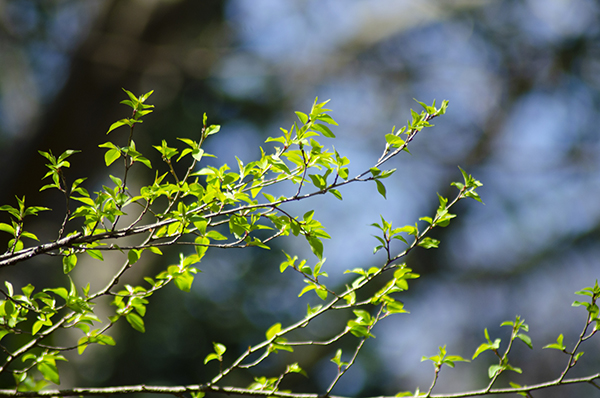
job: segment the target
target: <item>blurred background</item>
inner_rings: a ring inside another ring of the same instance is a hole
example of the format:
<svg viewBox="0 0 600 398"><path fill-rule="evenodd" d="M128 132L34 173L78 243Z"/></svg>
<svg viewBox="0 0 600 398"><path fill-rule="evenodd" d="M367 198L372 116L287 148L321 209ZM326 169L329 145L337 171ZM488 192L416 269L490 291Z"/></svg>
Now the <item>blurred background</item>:
<svg viewBox="0 0 600 398"><path fill-rule="evenodd" d="M177 137L197 138L205 111L211 123L223 124L222 131L207 142L206 150L219 156L215 162L236 165L234 155L247 162L258 158L265 139L292 125L295 110L308 111L315 97L331 100L337 140L323 139L351 160L351 176L371 166L382 152L385 134L405 124L415 103L450 100L449 112L416 138L409 154L402 154L387 166L399 169L387 182L387 201L376 192L374 183L345 187L343 203L330 196L288 207L298 215L312 208L333 239L324 243L329 284L341 287L350 280L343 270L380 265L384 258L373 254L375 228L368 226L382 215L397 226L414 223L419 216L432 215L438 203L436 193L453 196L452 181L461 181L458 165L485 184L479 191L485 205L466 200L455 208L458 218L432 235L442 242L438 250L415 250L406 261L421 276L401 298L411 313L382 320L356 364L332 392L339 395L372 396L427 389L433 377L432 365L419 359L436 354L438 346L447 345L448 352L469 358L484 339L483 328L506 343L510 330L499 323L519 315L530 325L534 351L517 342L511 364L525 370L502 377L498 385L531 384L558 377L566 363L566 354L541 348L563 333L569 349L583 328L586 311L571 307L575 291L592 285L600 275L600 134L600 4L592 0L227 0L48 0L0 0L0 203L15 205L14 195L25 196L28 204L53 207L29 228L45 240L54 238L64 214L64 201L57 192L39 191L45 161L36 151L78 149L67 178L89 177L85 186L91 193L105 183L102 143L109 140L124 145L127 138L120 129L105 137L109 124L129 115L122 87L139 94L155 90L149 102L157 107L135 131L138 148L162 168L153 148L162 138L175 147ZM303 239L281 239L271 250L209 251L189 295L169 287L155 296L148 309L145 335L134 331L124 322L111 332L117 341L116 347L90 347L84 356L70 355L70 364L61 364L62 387L144 383L173 385L205 382L217 373L217 363L202 364L215 340L228 346L226 361L263 338L265 330L275 322L289 324L305 314L306 302L317 304L316 297L295 298L303 283L298 275L278 273L283 250L317 263ZM237 373L225 383L249 384L254 376L278 376L286 362L298 361L310 376L288 375L281 387L301 392L325 392L337 368L329 360L337 347L281 353L252 373ZM18 288L31 282L39 289L65 283L58 258L44 258L0 273ZM442 370L437 393L485 387L493 355L487 352L473 364ZM82 282L92 276L100 286L123 259L117 255L100 264L81 260L74 273ZM586 353L570 376L596 373L600 368L600 343L594 338L581 348ZM328 339L349 314L334 314L309 328L303 338ZM589 396L598 392L588 385L533 393L544 397ZM177 261L175 252L138 263L156 272ZM151 183L154 174L137 167L134 185ZM358 340L349 337L340 343L347 357ZM140 283L134 274L127 282Z"/></svg>

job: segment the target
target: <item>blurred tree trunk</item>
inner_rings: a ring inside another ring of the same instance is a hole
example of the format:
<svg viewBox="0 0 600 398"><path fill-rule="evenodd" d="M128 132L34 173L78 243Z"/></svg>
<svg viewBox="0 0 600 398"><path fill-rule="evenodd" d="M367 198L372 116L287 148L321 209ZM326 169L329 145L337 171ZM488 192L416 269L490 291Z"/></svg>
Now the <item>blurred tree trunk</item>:
<svg viewBox="0 0 600 398"><path fill-rule="evenodd" d="M103 8L96 18L90 33L71 57L69 77L63 88L45 110L33 133L16 138L0 152L0 162L3 172L0 176L0 202L12 204L15 200L13 195L26 196L29 205L43 203L54 209L56 220L62 219L64 200L55 192L37 192L42 184L41 179L45 173L45 159L38 154L37 150L52 151L56 156L68 149L80 150L84 153L71 157L72 168L78 170L76 175L68 175L70 182L83 176L93 177L94 171L104 166L102 152L97 144L104 142L105 133L112 122L128 116L117 104L125 98L121 88L126 88L138 95L143 90L149 91L154 88L143 87L142 78L148 66L160 62L182 68L182 61L185 57L185 48L175 46L182 35L196 35L200 37L204 28L221 24L223 1L158 1L111 0L103 2ZM200 74L205 73L211 66L212 57L205 57L196 66ZM124 145L118 137L110 137L118 145ZM208 46L215 36L200 44Z"/></svg>

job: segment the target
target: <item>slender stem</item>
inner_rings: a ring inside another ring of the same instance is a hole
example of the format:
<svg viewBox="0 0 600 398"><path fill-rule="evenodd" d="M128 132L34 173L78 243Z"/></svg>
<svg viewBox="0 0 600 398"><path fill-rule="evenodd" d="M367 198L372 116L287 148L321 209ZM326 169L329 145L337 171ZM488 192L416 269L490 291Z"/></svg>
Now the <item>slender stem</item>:
<svg viewBox="0 0 600 398"><path fill-rule="evenodd" d="M431 397L432 392L437 382L438 376L439 378L439 374L441 367L442 366L436 365L434 375L434 377L429 389L426 395L426 397Z"/></svg>
<svg viewBox="0 0 600 398"><path fill-rule="evenodd" d="M569 370L575 365L574 358L580 345L584 341L584 337L586 333L588 328L592 321L592 314L588 313L586 322L582 331L572 351L569 355L568 363L558 379L560 380L564 379Z"/></svg>
<svg viewBox="0 0 600 398"><path fill-rule="evenodd" d="M61 168L58 171L61 182L64 188L62 189L58 188L63 192L65 196L66 206L65 216L59 230L58 237L57 239L61 239L63 236L65 231L66 225L69 219L71 213L70 208L70 195L71 193Z"/></svg>

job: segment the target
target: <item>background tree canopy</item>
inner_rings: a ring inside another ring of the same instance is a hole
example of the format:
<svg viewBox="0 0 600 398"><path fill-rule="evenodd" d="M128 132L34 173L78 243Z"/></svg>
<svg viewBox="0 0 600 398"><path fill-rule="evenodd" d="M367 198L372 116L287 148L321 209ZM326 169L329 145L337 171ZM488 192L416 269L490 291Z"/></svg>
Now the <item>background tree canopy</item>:
<svg viewBox="0 0 600 398"><path fill-rule="evenodd" d="M380 154L380 137L393 125L403 125L415 98L427 102L449 99L449 112L411 146L412 155L396 160L399 171L387 184L392 203L365 186L349 187L342 204L324 200L311 203L333 240L325 242L326 268L339 271L376 264L372 224L381 214L402 226L437 208L434 191L448 197L448 181L459 180L458 164L485 183L479 191L486 205L460 204L458 222L433 234L443 242L438 250L411 252L410 266L425 276L416 282L404 301L412 315L387 320L336 394L372 396L395 393L399 384L409 389L430 383L430 364L418 362L444 344L467 356L481 340L484 326L496 335L501 321L521 315L531 327L536 355L523 348L521 360L530 370L528 384L561 372L563 364L552 360L556 354L538 349L556 339L557 330L573 340L580 331L581 312L570 307L574 293L600 276L599 250L600 214L600 136L598 132L600 98L600 4L591 0L436 1L258 0L200 1L67 0L48 2L7 0L0 2L0 187L0 203L13 203L15 194L26 196L29 203L61 209L61 198L49 191L37 192L45 168L37 150L60 153L69 148L83 150L86 156L72 158L72 164L100 187L104 151L97 147L111 122L123 117L121 86L138 93L155 90L152 99L158 110L140 127L147 139L137 142L149 154L160 139L199 134L204 111L224 128L217 138L207 141L207 151L217 155L219 162L235 163L234 155L245 161L253 159L265 138L288 124L293 110L306 108L317 97L331 100L338 124L336 149L352 158L357 171ZM178 384L199 378L207 369L202 360L215 339L238 351L262 337L267 326L295 318L300 310L293 301L279 300L285 290L302 286L280 275L281 250L213 251L204 261L191 293L182 297L174 288L166 291L149 307L146 322L155 326L143 335L121 325L115 347L91 347L89 355L70 359L80 364L63 377L63 385L107 385L142 382ZM445 390L465 389L488 375L458 368L440 377ZM322 389L334 371L328 358L303 358L324 377L299 380L302 390ZM34 265L35 274L9 270L13 282L49 284L48 258ZM54 238L63 216L56 210L54 223L36 225L41 240ZM309 257L310 250L302 241L282 240L280 248ZM581 359L596 369L600 366L598 349ZM109 269L78 267L77 272L111 273ZM184 300L184 307L172 306L173 300ZM133 178L149 177L140 169Z"/></svg>

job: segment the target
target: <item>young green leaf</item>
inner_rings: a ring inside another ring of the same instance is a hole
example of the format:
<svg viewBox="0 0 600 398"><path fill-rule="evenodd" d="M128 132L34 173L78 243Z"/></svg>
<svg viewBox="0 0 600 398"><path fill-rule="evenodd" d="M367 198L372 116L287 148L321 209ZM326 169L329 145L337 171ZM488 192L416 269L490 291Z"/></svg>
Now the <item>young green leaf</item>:
<svg viewBox="0 0 600 398"><path fill-rule="evenodd" d="M277 334L281 331L281 323L276 323L270 327L266 333L266 339L269 340L270 340Z"/></svg>
<svg viewBox="0 0 600 398"><path fill-rule="evenodd" d="M561 351L565 351L566 350L566 346L563 343L563 334L560 334L557 339L555 343L544 346L543 349L549 348L550 349L556 349Z"/></svg>
<svg viewBox="0 0 600 398"><path fill-rule="evenodd" d="M143 319L138 315L132 312L130 312L126 315L126 319L128 323L132 326L132 328L140 332L145 333L145 328Z"/></svg>

